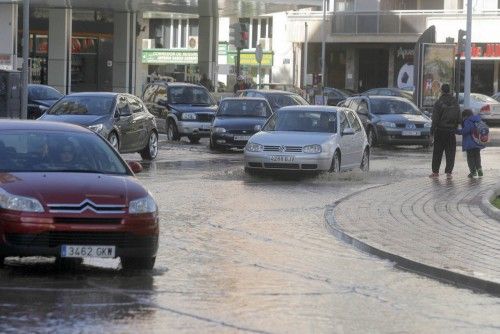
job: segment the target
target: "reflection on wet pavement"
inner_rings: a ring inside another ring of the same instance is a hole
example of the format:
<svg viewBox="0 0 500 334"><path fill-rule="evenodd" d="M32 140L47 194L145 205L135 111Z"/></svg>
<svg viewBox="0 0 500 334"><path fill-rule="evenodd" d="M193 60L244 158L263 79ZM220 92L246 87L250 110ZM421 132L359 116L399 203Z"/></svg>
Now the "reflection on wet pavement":
<svg viewBox="0 0 500 334"><path fill-rule="evenodd" d="M324 221L324 207L355 191L409 177L422 176L428 173L429 152L410 152L386 159L388 153L382 149L375 152L370 176L359 172L296 178L248 177L242 171L240 154L212 154L203 146L191 151L183 147L161 151L160 161L151 163L139 177L158 200L161 211L161 230L160 251L154 273L124 273L118 269L118 261L90 261L71 272L58 271L50 261L11 259L6 267L0 270L0 332L181 332L330 333L401 332L436 332L491 333L500 331L500 299L477 294L396 269L390 263L364 254L346 245L328 233ZM484 155L484 165L498 166L499 151L492 150ZM458 156L458 174L466 171L463 158Z"/></svg>

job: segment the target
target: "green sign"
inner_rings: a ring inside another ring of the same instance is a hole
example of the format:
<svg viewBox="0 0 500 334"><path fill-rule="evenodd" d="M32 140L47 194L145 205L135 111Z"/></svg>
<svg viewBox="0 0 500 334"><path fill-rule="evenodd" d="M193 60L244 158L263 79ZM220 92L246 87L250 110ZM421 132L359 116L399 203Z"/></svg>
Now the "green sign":
<svg viewBox="0 0 500 334"><path fill-rule="evenodd" d="M240 65L249 66L259 66L258 62L256 61L255 52L244 51L246 52L241 52L240 57ZM262 60L261 65L265 67L266 66L270 67L273 66L273 51L264 51L262 55ZM227 63L231 65L235 65L236 53L230 51L227 56Z"/></svg>
<svg viewBox="0 0 500 334"><path fill-rule="evenodd" d="M142 52L142 63L147 64L168 64L185 65L198 64L198 50L182 50L160 49L143 49Z"/></svg>

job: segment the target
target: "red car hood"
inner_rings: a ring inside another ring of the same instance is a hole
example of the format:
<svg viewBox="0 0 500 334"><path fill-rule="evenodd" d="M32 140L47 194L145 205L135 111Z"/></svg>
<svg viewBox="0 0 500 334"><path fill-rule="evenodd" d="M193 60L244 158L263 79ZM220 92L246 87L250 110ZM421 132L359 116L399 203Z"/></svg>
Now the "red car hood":
<svg viewBox="0 0 500 334"><path fill-rule="evenodd" d="M80 204L86 199L90 200L96 204L120 205L124 205L128 206L129 201L146 196L147 192L138 182L133 176L123 176L86 173L0 173L0 187L12 194L37 198L43 205L52 204Z"/></svg>

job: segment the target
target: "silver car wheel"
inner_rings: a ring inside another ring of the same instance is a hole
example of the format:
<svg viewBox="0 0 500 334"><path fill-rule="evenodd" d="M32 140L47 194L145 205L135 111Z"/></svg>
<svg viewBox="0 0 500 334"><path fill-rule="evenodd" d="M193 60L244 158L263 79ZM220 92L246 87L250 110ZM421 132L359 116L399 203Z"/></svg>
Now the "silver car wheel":
<svg viewBox="0 0 500 334"><path fill-rule="evenodd" d="M150 136L149 143L149 149L150 155L153 159L157 156L158 150L158 137L156 133L154 132L152 132Z"/></svg>
<svg viewBox="0 0 500 334"><path fill-rule="evenodd" d="M119 141L117 136L115 132L112 132L109 136L108 140L111 145L115 150L119 151Z"/></svg>

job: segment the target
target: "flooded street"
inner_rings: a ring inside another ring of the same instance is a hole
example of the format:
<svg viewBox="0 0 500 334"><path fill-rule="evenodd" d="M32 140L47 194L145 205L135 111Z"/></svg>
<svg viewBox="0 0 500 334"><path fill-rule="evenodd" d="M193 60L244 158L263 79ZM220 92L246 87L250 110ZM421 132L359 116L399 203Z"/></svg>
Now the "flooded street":
<svg viewBox="0 0 500 334"><path fill-rule="evenodd" d="M159 253L153 273L125 273L119 270L119 260L89 260L73 271L57 270L52 260L10 258L0 272L0 332L123 333L139 332L168 333L224 333L229 332L282 333L345 333L390 332L420 333L424 332L493 333L500 331L500 299L442 283L396 268L390 263L360 252L331 235L325 225L325 208L336 201L357 191L411 177L423 177L429 174L430 150L406 148L390 150L376 149L372 154L371 171L368 175L356 171L333 175L278 178L270 176L250 177L243 172L241 153L211 153L203 140L201 145L164 143L157 161L144 165L145 171L137 176L158 200L161 214L161 232ZM485 173L500 166L500 148L487 148L483 155ZM463 178L467 175L464 156L458 151L455 178ZM139 155L128 155L129 159L138 159Z"/></svg>

